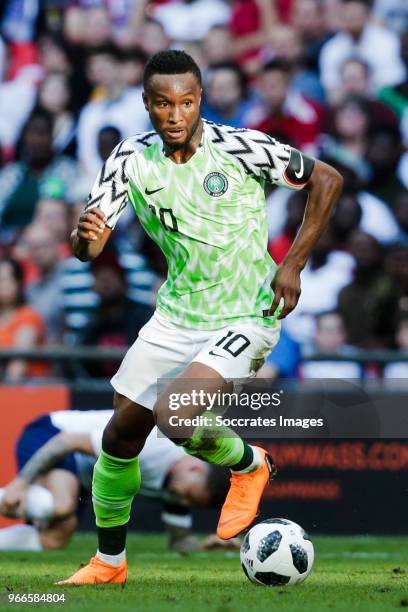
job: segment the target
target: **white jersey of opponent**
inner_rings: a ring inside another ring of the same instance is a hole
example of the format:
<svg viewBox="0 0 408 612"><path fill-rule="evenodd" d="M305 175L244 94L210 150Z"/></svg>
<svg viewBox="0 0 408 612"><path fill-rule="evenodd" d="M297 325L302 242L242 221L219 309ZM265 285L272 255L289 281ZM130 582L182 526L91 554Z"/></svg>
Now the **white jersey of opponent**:
<svg viewBox="0 0 408 612"><path fill-rule="evenodd" d="M179 460L186 456L185 451L165 437L161 437L158 431L155 427L146 440L145 445L140 455L140 467L142 476L141 493L152 496L159 495L169 471ZM92 447L96 457L100 453L102 446L102 437L104 429L113 414L113 410L65 410L49 413L52 424L62 432L81 434L86 434L90 436ZM86 477L82 474L80 478L81 482L85 485Z"/></svg>

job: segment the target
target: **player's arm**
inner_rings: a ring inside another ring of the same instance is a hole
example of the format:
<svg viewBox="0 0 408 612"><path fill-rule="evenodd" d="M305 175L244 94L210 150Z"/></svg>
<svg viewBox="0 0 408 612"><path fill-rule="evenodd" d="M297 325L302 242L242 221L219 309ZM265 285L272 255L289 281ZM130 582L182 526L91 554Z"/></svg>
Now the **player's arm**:
<svg viewBox="0 0 408 612"><path fill-rule="evenodd" d="M94 447L92 443L91 436L87 434L76 434L60 432L47 441L27 462L17 476L5 489L1 504L1 513L12 517L16 516L17 508L21 514L22 507L24 507L25 499L28 487L38 476L47 472L68 454L75 452L80 452L91 455L95 454Z"/></svg>
<svg viewBox="0 0 408 612"><path fill-rule="evenodd" d="M327 224L333 209L342 191L343 179L337 171L328 165L318 160L313 160L313 168L306 184L303 186L309 193L303 221L300 229L289 251L280 266L273 280L272 287L274 291L274 299L268 315L274 314L282 298L284 302L284 306L279 316L280 320L288 315L295 307L300 296L300 275L311 253ZM300 168L305 170L310 160L306 156L302 156L303 161ZM296 171L288 167L285 174L290 176L291 171L296 178Z"/></svg>
<svg viewBox="0 0 408 612"><path fill-rule="evenodd" d="M279 315L280 320L285 317L295 308L300 295L300 273L327 223L331 212L341 192L343 180L340 174L334 169L320 161L311 158L290 146L282 144L270 136L256 130L231 129L223 130L216 126L212 126L218 147L234 158L243 168L245 173L267 181L273 184L295 190L307 189L309 196L302 225L290 250L280 266L271 285L276 295L270 309L263 312L264 316L274 316L282 297L285 305Z"/></svg>
<svg viewBox="0 0 408 612"><path fill-rule="evenodd" d="M72 248L75 256L82 261L92 260L100 254L104 248L116 223L126 206L128 199L126 162L134 152L126 143L126 139L114 149L99 173L89 196L88 203L79 219L77 228L72 231L71 238Z"/></svg>

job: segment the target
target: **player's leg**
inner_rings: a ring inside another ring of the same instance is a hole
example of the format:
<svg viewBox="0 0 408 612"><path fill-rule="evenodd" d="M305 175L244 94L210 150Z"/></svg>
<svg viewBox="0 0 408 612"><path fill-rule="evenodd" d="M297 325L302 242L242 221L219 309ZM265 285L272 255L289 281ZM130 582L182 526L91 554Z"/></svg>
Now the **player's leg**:
<svg viewBox="0 0 408 612"><path fill-rule="evenodd" d="M115 411L104 432L101 452L94 468L92 491L94 508L98 533L98 556L110 564L119 564L125 559L125 546L127 525L129 521L132 502L140 487L140 478L139 455L149 434L154 426L154 419L151 411L139 405L122 395L115 393L114 401Z"/></svg>
<svg viewBox="0 0 408 612"><path fill-rule="evenodd" d="M235 536L249 526L256 516L263 491L270 479L274 477L276 469L271 458L261 448L249 445L234 432L225 426L214 425L197 427L179 425L179 420L172 418L176 412L171 410L170 397L180 397L180 393L185 393L185 397L193 398L193 392L201 390L207 395L232 391L227 385L226 379L253 376L265 357L276 343L279 336L279 330L266 330L254 325L223 331L220 337L216 336L199 351L193 362L166 390L153 408L159 428L177 443L181 443L187 452L208 462L229 467L232 471L231 488L223 507L217 532L220 537L227 539ZM177 415L187 419L202 414L207 407L204 405L186 401L177 411Z"/></svg>
<svg viewBox="0 0 408 612"><path fill-rule="evenodd" d="M44 529L39 530L39 539L43 550L58 550L67 546L72 536L75 532L78 524L78 517L74 514L53 522Z"/></svg>
<svg viewBox="0 0 408 612"><path fill-rule="evenodd" d="M123 583L127 576L126 551L126 535L133 499L140 487L139 455L154 424L152 412L116 392L114 400L115 411L104 432L102 443L102 449L94 468L92 488L93 503L98 534L98 549L96 554L88 565L82 568L67 580L61 581L58 584L91 584L107 582L112 583Z"/></svg>
<svg viewBox="0 0 408 612"><path fill-rule="evenodd" d="M51 470L45 475L37 479L36 482L48 490L51 494L53 498L53 511L52 518L55 520L60 520L73 515L76 511L78 501L80 486L77 476L73 473L65 469L56 468Z"/></svg>

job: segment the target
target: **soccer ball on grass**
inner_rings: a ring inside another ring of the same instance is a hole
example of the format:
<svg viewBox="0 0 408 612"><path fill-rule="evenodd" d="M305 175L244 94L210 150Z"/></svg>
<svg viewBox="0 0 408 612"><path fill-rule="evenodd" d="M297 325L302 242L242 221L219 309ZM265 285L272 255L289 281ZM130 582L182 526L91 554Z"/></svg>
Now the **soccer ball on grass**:
<svg viewBox="0 0 408 612"><path fill-rule="evenodd" d="M273 518L264 521L252 527L245 537L242 543L240 553L241 564L245 574L252 583L270 586L292 585L304 581L312 569L314 558L314 550L313 545L308 535L298 524L284 518Z"/></svg>

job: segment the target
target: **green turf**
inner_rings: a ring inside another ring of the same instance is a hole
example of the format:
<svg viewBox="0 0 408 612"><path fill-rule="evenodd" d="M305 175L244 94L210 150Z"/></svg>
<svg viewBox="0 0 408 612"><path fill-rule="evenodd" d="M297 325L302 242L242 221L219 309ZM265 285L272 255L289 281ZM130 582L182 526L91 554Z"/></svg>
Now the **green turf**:
<svg viewBox="0 0 408 612"><path fill-rule="evenodd" d="M281 588L255 586L248 582L240 568L238 553L210 552L183 556L167 551L163 536L130 536L128 547L128 556L130 564L130 576L125 588L114 585L100 585L96 587L53 587L53 581L67 576L89 557L94 550L95 538L91 535L77 535L67 550L43 553L0 553L0 610L31 608L45 610L56 609L77 611L84 610L103 612L127 611L154 612L191 610L195 612L209 612L290 611L297 612L322 610L356 612L386 611L408 607L408 538L385 538L363 537L352 538L314 537L316 559L313 572L306 582L298 586ZM8 593L45 593L65 593L66 604L8 604Z"/></svg>

